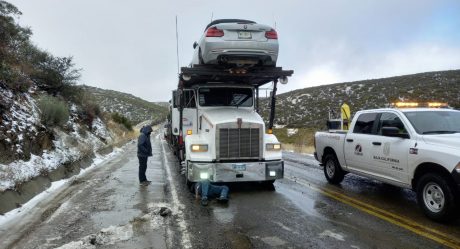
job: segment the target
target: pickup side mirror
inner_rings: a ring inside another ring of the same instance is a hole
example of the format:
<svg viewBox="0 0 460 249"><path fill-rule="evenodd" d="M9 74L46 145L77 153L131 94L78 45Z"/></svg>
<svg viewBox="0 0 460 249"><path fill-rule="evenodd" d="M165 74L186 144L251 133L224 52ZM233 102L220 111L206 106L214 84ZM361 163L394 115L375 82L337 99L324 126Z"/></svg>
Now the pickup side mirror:
<svg viewBox="0 0 460 249"><path fill-rule="evenodd" d="M399 128L395 127L382 127L382 134L383 136L394 137L406 138L406 139L410 138L409 134L405 133L400 133L400 132Z"/></svg>
<svg viewBox="0 0 460 249"><path fill-rule="evenodd" d="M199 44L195 41L193 44L193 48L195 49L198 45Z"/></svg>

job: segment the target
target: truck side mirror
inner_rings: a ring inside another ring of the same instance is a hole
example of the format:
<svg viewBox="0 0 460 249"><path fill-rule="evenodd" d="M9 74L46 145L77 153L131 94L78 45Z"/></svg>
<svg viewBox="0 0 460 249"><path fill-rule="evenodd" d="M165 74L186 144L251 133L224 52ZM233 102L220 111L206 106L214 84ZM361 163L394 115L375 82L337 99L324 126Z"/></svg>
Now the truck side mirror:
<svg viewBox="0 0 460 249"><path fill-rule="evenodd" d="M384 136L393 137L408 138L406 139L410 138L409 134L405 133L400 133L400 132L399 128L395 127L382 127L382 135Z"/></svg>
<svg viewBox="0 0 460 249"><path fill-rule="evenodd" d="M198 45L199 44L195 41L193 44L193 48L195 49Z"/></svg>

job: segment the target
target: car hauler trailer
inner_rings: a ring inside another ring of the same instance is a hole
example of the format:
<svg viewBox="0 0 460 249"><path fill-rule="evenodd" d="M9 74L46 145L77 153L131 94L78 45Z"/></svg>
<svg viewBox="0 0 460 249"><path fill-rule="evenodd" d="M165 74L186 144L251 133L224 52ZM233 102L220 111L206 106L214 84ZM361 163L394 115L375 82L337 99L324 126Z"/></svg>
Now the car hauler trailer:
<svg viewBox="0 0 460 249"><path fill-rule="evenodd" d="M279 67L226 68L207 65L196 65L192 67L182 67L179 76L178 88L173 93L171 104L171 134L169 142L180 162L188 185L203 179L208 179L212 182L249 182L253 181L272 183L277 179L283 178L284 172L284 165L281 155L281 145L272 131L275 114L275 106L277 86L278 82L287 84L287 78L293 74L293 70L284 70ZM273 81L273 88L270 98L270 113L268 129L259 113L259 87Z"/></svg>

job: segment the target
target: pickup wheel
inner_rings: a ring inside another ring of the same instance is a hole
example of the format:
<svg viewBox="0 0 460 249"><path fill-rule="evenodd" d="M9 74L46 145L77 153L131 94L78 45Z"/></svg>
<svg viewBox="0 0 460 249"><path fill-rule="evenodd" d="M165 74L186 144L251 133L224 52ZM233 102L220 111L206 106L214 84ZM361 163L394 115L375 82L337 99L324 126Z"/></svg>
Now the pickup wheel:
<svg viewBox="0 0 460 249"><path fill-rule="evenodd" d="M342 182L344 178L345 174L345 173L342 169L335 155L333 154L327 154L324 159L324 172L325 176L329 183L334 184L338 184Z"/></svg>
<svg viewBox="0 0 460 249"><path fill-rule="evenodd" d="M444 177L438 174L432 173L427 173L418 180L416 189L417 191L417 200L419 205L422 209L426 216L436 221L446 221L454 217L457 208L458 202L455 190L450 182Z"/></svg>

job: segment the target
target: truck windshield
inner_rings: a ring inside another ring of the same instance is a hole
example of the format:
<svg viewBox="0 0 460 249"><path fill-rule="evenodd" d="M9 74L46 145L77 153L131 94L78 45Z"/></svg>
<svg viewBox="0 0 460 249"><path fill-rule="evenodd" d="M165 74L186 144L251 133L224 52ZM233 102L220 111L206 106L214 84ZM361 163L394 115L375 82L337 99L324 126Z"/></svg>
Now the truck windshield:
<svg viewBox="0 0 460 249"><path fill-rule="evenodd" d="M413 112L405 112L406 116L414 127L417 133L422 134L445 134L460 133L460 111L415 111Z"/></svg>
<svg viewBox="0 0 460 249"><path fill-rule="evenodd" d="M251 107L253 104L253 90L250 88L238 88L218 87L213 88L199 88L199 102L200 106L232 106Z"/></svg>

